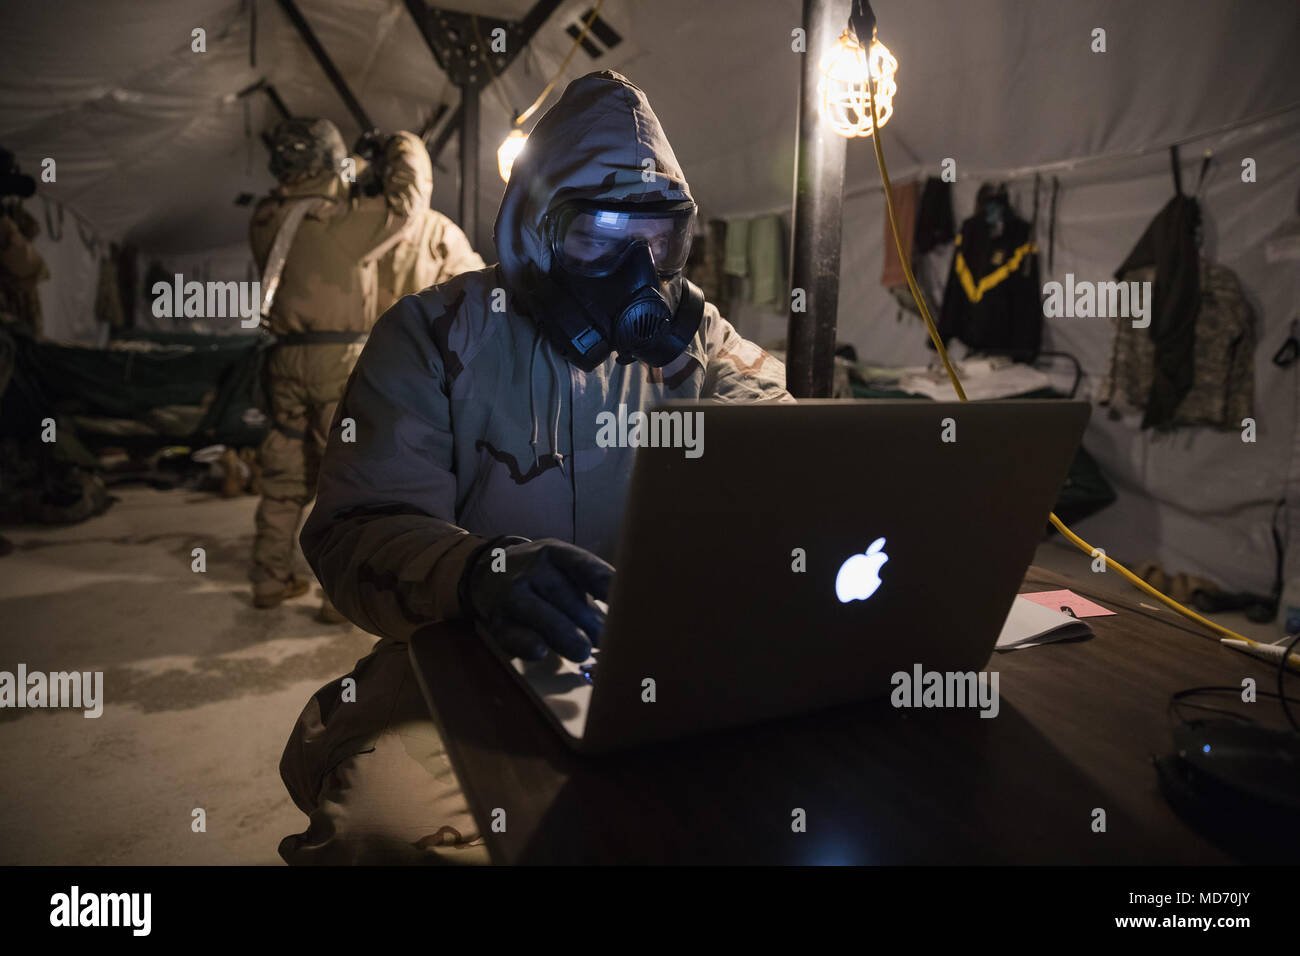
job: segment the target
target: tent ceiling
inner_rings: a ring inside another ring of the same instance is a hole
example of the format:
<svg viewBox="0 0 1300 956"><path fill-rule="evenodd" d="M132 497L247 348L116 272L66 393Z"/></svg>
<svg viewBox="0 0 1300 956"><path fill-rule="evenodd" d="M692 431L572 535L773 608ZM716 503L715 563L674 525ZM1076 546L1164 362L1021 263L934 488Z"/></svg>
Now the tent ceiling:
<svg viewBox="0 0 1300 956"><path fill-rule="evenodd" d="M58 180L41 190L70 204L106 234L158 251L198 250L242 241L248 210L232 203L240 192L260 193L270 186L258 134L277 118L263 95L240 101L234 94L265 75L294 112L332 117L349 140L359 131L273 0L49 0L8 12L0 53L8 68L0 92L0 139L33 172L47 155L58 162ZM885 134L891 160L901 168L955 158L961 169L1003 168L1151 147L1300 101L1300 5L1291 0L1151 0L1045 4L1031 0L874 0L881 38L900 60L897 112ZM712 215L772 208L789 202L799 55L790 51L790 31L799 24L800 0L607 0L602 14L627 41L595 61L579 50L568 76L598 68L616 68L647 89L700 200ZM367 111L386 129L418 127L438 101L457 102L399 0L299 0L300 7ZM522 109L536 94L571 45L563 29L590 6L585 0L562 5L500 83L513 109ZM484 98L481 218L490 225L500 193L493 152L509 121L497 92ZM527 0L452 0L447 7L518 20L532 4ZM437 197L455 212L455 156L446 151ZM869 147L851 144L850 183L874 176ZM190 52L190 30L207 31L207 53ZM250 5L257 11L256 66L250 64ZM1090 52L1091 32L1107 30L1107 53Z"/></svg>

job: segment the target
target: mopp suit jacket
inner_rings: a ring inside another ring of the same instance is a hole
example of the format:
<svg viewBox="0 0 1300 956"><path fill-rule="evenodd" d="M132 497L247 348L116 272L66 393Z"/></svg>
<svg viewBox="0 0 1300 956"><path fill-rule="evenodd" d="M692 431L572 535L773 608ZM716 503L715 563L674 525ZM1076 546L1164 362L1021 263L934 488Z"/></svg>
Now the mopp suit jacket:
<svg viewBox="0 0 1300 956"><path fill-rule="evenodd" d="M275 237L295 202L313 203L295 232L271 309L270 329L277 334L323 331L366 332L379 314L378 262L405 236L412 236L425 223L421 215L422 169L429 166L428 153L419 138L403 131L390 138L385 148L383 195L353 198L341 176L333 170L301 182L279 187L257 204L250 226L250 244L260 271L264 273Z"/></svg>
<svg viewBox="0 0 1300 956"><path fill-rule="evenodd" d="M405 637L423 623L460 615L456 589L467 558L485 539L501 534L561 538L613 561L634 447L604 447L597 441L600 413L648 409L662 399L708 397L730 402L793 400L785 390L783 365L743 337L708 303L700 329L684 353L663 369L610 359L586 375L566 361L528 315L518 294L529 268L548 271L551 261L537 228L556 196L628 201L689 198L689 191L657 119L639 89L613 73L600 73L576 80L541 122L513 170L495 228L501 265L465 274L395 304L376 324L340 404L320 474L316 504L301 534L303 550L336 606L361 626L384 637Z"/></svg>

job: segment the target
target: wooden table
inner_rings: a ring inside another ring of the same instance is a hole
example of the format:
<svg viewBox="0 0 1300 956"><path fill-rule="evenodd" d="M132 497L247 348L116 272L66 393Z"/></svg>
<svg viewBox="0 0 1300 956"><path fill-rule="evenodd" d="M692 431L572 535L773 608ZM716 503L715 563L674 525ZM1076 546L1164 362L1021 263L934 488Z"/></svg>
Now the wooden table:
<svg viewBox="0 0 1300 956"><path fill-rule="evenodd" d="M1169 696L1177 690L1205 684L1237 684L1248 675L1270 690L1274 677L1267 664L1228 650L1165 608L1143 607L1139 591L1123 601L1100 595L1085 582L1031 567L1021 592L1069 587L1120 613L1089 619L1095 638L996 654L988 667L1000 672L1001 711L996 719L980 719L974 710L898 710L881 700L603 757L582 757L569 750L510 675L466 626L435 625L415 634L410 645L413 663L493 859L497 863L943 863L1231 863L1235 858L1186 826L1160 795L1151 756L1170 750ZM807 832L792 832L794 809L806 811ZM1106 832L1092 831L1095 807L1106 810ZM506 832L491 831L492 813L505 810Z"/></svg>

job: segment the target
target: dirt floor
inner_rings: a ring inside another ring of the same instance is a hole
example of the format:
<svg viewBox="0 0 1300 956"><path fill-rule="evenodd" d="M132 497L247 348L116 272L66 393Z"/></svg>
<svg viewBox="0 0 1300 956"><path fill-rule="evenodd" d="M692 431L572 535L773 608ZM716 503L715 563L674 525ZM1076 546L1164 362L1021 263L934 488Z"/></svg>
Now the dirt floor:
<svg viewBox="0 0 1300 956"><path fill-rule="evenodd" d="M366 654L374 638L351 626L316 623L318 590L269 612L252 608L246 575L256 499L227 499L187 492L126 488L107 514L70 528L27 528L5 532L17 548L0 562L0 669L104 671L105 708L98 720L70 710L0 710L0 864L274 864L279 839L306 826L278 779L278 762L286 738L308 696ZM1039 547L1035 563L1131 595L1131 587L1113 574L1090 575L1087 557L1057 543ZM1239 614L1217 619L1256 638L1273 640L1272 626L1249 626ZM206 549L206 573L190 569L195 547ZM195 833L191 825L196 807L206 811L206 832Z"/></svg>
<svg viewBox="0 0 1300 956"><path fill-rule="evenodd" d="M104 671L104 712L97 720L69 710L0 710L0 864L145 864L276 863L279 838L305 828L305 817L291 802L278 776L278 760L288 734L309 695L366 654L374 639L353 626L316 623L317 590L271 611L252 608L246 576L256 500L126 487L114 492L120 499L104 515L73 527L9 530L16 551L0 560L0 669L13 671L19 661L34 671ZM191 570L195 547L206 549L206 573ZM206 833L192 832L195 808L206 812Z"/></svg>

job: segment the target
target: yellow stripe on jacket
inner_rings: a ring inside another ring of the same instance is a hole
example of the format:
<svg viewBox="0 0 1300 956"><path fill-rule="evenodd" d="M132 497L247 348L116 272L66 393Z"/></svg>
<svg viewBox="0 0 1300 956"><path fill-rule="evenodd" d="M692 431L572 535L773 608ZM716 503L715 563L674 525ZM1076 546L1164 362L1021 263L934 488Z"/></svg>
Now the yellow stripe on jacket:
<svg viewBox="0 0 1300 956"><path fill-rule="evenodd" d="M997 269L985 276L976 284L960 249L961 237L957 236L955 243L957 247L954 265L968 299L973 303L979 302L986 293L1003 281L1018 268L1025 255L1038 252L1037 244L1029 241L1016 249L1009 260Z"/></svg>

